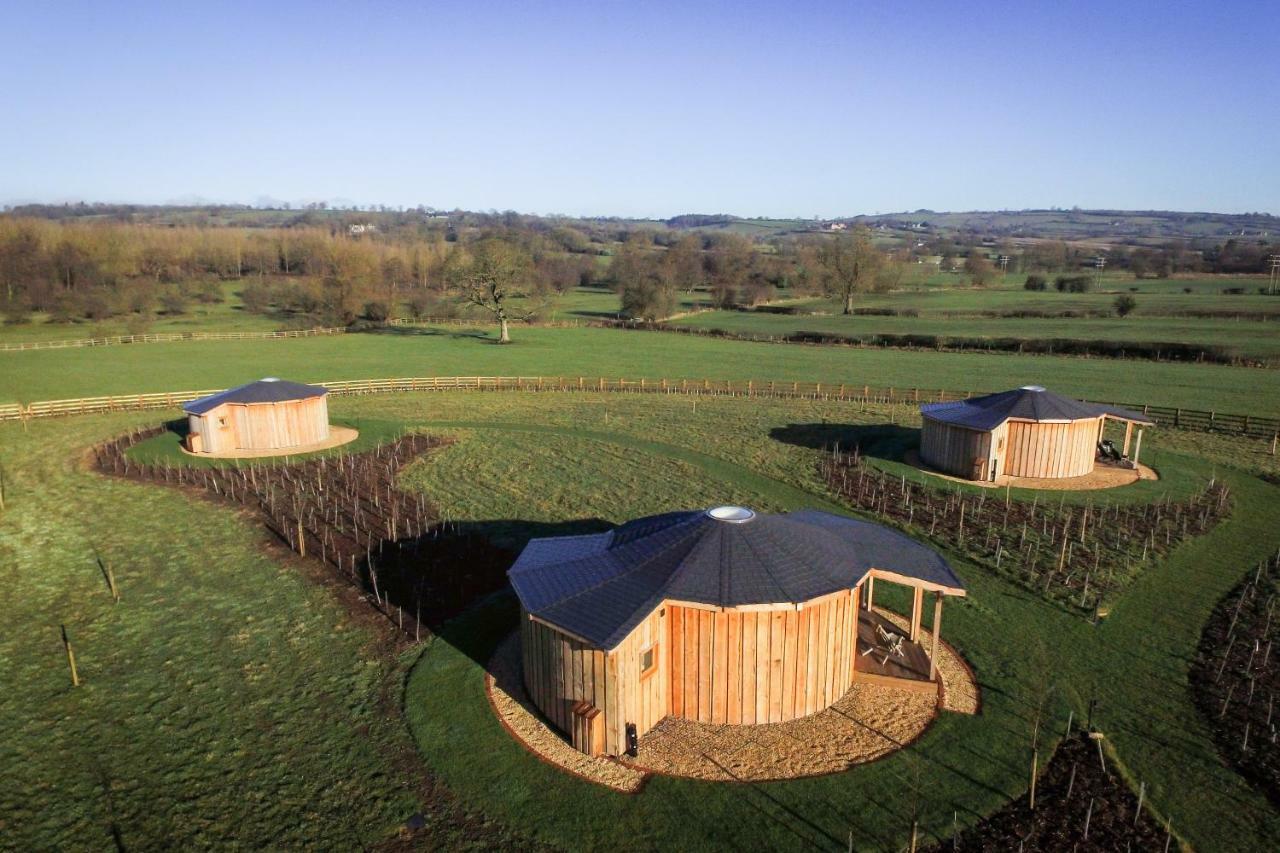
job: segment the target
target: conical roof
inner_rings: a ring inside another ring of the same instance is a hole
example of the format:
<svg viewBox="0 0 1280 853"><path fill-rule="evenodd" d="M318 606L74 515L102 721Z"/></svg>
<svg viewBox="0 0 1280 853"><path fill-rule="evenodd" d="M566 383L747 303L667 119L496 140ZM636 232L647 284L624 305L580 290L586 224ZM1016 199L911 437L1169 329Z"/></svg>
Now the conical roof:
<svg viewBox="0 0 1280 853"><path fill-rule="evenodd" d="M1095 418L1105 415L1146 424L1155 423L1149 417L1137 412L1109 405L1085 402L1061 396L1036 385L1029 385L1016 389L957 401L924 404L920 407L922 415L930 419L978 430L990 430L1011 419L1045 422L1065 422Z"/></svg>
<svg viewBox="0 0 1280 853"><path fill-rule="evenodd" d="M709 510L676 512L635 520L603 534L531 540L508 574L526 612L602 648L612 649L665 599L725 607L768 604L799 604L858 584L871 568L889 570L958 592L964 587L940 554L894 530L877 524L811 510L775 515L757 514L740 507L720 507Z"/></svg>
<svg viewBox="0 0 1280 853"><path fill-rule="evenodd" d="M328 390L324 387L309 385L269 377L185 403L183 407L184 411L190 414L201 415L225 403L239 403L243 404L277 402L314 398L327 394Z"/></svg>

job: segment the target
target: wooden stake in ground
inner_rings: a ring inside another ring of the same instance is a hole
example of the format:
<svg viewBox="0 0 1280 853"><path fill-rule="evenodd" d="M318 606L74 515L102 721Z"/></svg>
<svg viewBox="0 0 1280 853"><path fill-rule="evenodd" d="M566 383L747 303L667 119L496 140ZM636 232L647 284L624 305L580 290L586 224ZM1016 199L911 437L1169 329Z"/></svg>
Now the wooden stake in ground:
<svg viewBox="0 0 1280 853"><path fill-rule="evenodd" d="M109 563L104 563L104 565L110 590L115 603L119 603L120 599L120 595L113 571Z"/></svg>
<svg viewBox="0 0 1280 853"><path fill-rule="evenodd" d="M1030 795L1029 807L1031 811L1035 811L1037 773L1038 761L1038 750L1033 749L1032 761L1031 766Z"/></svg>
<svg viewBox="0 0 1280 853"><path fill-rule="evenodd" d="M77 688L80 683L73 649L66 630L65 625L60 625L62 639L67 657L71 675L72 685Z"/></svg>

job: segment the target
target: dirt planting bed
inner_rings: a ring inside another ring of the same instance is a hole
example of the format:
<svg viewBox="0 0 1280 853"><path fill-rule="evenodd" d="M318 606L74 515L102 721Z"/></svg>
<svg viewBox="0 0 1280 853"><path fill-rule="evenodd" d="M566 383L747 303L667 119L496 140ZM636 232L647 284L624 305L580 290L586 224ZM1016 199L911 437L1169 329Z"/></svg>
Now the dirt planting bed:
<svg viewBox="0 0 1280 853"><path fill-rule="evenodd" d="M1280 695L1280 669L1275 658L1280 652L1275 641L1280 637L1280 557L1263 562L1219 603L1203 630L1197 656L1190 673L1191 692L1195 703L1212 732L1221 757L1280 807Z"/></svg>
<svg viewBox="0 0 1280 853"><path fill-rule="evenodd" d="M194 490L204 496L254 510L279 541L298 554L321 561L364 593L365 600L415 640L484 595L503 587L513 555L491 544L486 537L441 519L437 508L423 496L404 492L395 485L398 471L420 456L446 446L448 439L412 433L368 451L293 462L275 460L211 467L140 463L127 457L128 448L162 433L163 426L129 434L93 448L90 455L96 469L111 475Z"/></svg>
<svg viewBox="0 0 1280 853"><path fill-rule="evenodd" d="M1108 596L1124 588L1141 566L1162 556L1187 539L1207 532L1230 510L1230 490L1220 481L1210 481L1201 491L1182 501L1162 500L1150 504L1056 505L1048 501L1011 501L996 493L973 494L896 477L866 463L861 455L836 450L821 460L821 475L844 503L923 532L930 538L996 569L1000 574L1050 599L1082 612L1093 613Z"/></svg>
<svg viewBox="0 0 1280 853"><path fill-rule="evenodd" d="M1031 811L1029 792L996 813L930 848L935 851L1075 851L1162 851L1178 849L1168 827L1161 824L1143 807L1140 815L1138 797L1118 776L1108 759L1104 770L1098 743L1085 733L1078 733L1064 740L1036 783L1036 809Z"/></svg>

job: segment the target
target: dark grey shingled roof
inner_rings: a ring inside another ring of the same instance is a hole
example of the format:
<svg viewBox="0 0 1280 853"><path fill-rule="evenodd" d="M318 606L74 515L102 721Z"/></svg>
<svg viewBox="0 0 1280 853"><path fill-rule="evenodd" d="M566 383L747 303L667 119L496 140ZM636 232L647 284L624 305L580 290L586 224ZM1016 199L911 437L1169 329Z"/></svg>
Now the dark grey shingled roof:
<svg viewBox="0 0 1280 853"><path fill-rule="evenodd" d="M991 430L1011 418L1039 421L1067 421L1094 418L1104 414L1145 424L1155 424L1152 419L1140 413L1117 407L1074 400L1050 392L1039 386L1025 386L1021 388L958 401L922 404L920 408L922 415L930 419L978 430Z"/></svg>
<svg viewBox="0 0 1280 853"><path fill-rule="evenodd" d="M201 415L225 403L262 403L306 399L324 395L328 393L326 388L271 378L266 378L185 403L183 407L184 411L190 414Z"/></svg>
<svg viewBox="0 0 1280 853"><path fill-rule="evenodd" d="M857 585L873 566L957 590L964 586L940 554L896 531L880 525L812 510L773 515L758 514L743 522L719 520L703 510L670 513L631 521L607 533L531 540L508 573L524 610L606 650L614 647L665 599L721 606L798 603Z"/></svg>

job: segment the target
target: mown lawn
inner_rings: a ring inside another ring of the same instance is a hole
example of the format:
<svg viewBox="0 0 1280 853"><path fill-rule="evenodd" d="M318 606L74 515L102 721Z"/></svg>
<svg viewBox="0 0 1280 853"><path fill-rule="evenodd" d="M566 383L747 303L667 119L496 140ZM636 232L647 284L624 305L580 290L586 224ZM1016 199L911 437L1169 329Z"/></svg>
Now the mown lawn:
<svg viewBox="0 0 1280 853"><path fill-rule="evenodd" d="M550 843L563 845L704 848L805 843L828 848L844 848L851 832L858 849L894 849L904 842L917 801L924 830L938 838L998 807L1026 787L1031 706L1050 687L1055 739L1070 707L1080 718L1095 698L1094 718L1118 749L1113 756L1136 784L1146 782L1149 802L1201 849L1256 849L1280 830L1280 815L1217 760L1212 740L1196 725L1184 674L1199 631L1198 614L1280 539L1280 511L1274 487L1223 468L1246 508L1204 538L1147 570L1099 628L1055 609L976 566L957 562L972 597L947 609L945 634L974 664L984 689L984 713L975 718L945 716L911 749L837 777L779 784L727 786L656 777L638 798L613 794L557 772L523 752L492 717L483 698L482 664L494 643L514 625L513 604L503 598L459 620L426 650L410 677L405 708L426 759L464 798L487 802L490 813ZM647 401L610 403L607 427L602 413L575 428L561 418L587 418L581 408L553 406L543 395L507 402L502 394L434 402L421 396L379 401L377 408L405 417L418 404L428 422L459 430L459 443L406 472L406 482L437 496L449 516L480 525L499 519L508 530L521 506L533 534L549 521L620 520L644 512L703 504L708 483L727 496L759 491L771 507L827 506L826 499L777 478L774 490L758 478L798 452L780 441L772 454L762 438L778 425L777 415L740 400L704 412L713 430L685 411L690 426L682 438L679 412L641 412ZM594 473L579 479L563 471L563 453L613 468L663 470L690 452L716 458L686 495L668 481L642 495L603 489ZM454 484L460 472L470 472L480 489L459 491ZM738 439L743 451L735 460L730 439L711 440L714 432ZM791 414L813 416L802 404Z"/></svg>
<svg viewBox="0 0 1280 853"><path fill-rule="evenodd" d="M849 336L896 335L930 335L963 338L1047 340L1052 339L1115 341L1139 343L1177 343L1214 346L1236 356L1267 361L1280 360L1280 314L1269 320L1236 319L1229 316L1212 318L1135 315L1128 317L1033 318L951 317L929 314L915 317L907 316L841 315L837 312L823 316L790 315L734 311L708 311L673 320L676 325L762 336L781 336L802 331ZM1071 310L1070 305L1056 310Z"/></svg>
<svg viewBox="0 0 1280 853"><path fill-rule="evenodd" d="M22 848L110 846L115 832L125 846L209 846L350 848L386 842L423 801L403 761L408 735L378 697L397 694L406 669L301 568L265 555L256 521L169 489L108 479L80 470L73 460L86 444L174 413L146 413L0 426L8 508L0 515L0 572L13 595L0 620L0 661L19 689L0 695L3 766L19 769L0 780L0 836ZM717 785L658 777L637 798L614 794L550 769L513 742L487 709L480 661L515 622L512 600L501 595L453 623L414 660L404 687L404 714L427 772L489 820L484 840L457 828L447 814L430 813L426 838L439 846L518 844L516 833L560 846L700 849L811 845L827 848L901 848L916 813L926 834L937 839L1006 803L1026 789L1032 707L1049 687L1050 744L1060 736L1068 708L1084 715L1090 701L1121 765L1173 827L1201 849L1262 849L1280 833L1280 815L1220 762L1187 697L1186 671L1201 622L1219 595L1280 541L1280 504L1277 489L1223 465L1236 494L1237 512L1213 532L1146 570L1097 628L970 564L956 561L971 598L948 607L943 634L973 663L983 687L984 712L976 717L944 716L911 749L837 777L761 785ZM733 500L768 509L833 506L813 467L827 431L885 421L888 410L816 401L760 401L596 394L462 393L335 398L334 416L373 437L411 428L450 433L457 443L407 468L401 483L430 495L450 519L476 524L510 545L559 529L603 525L650 512ZM56 627L65 622L77 649L84 686L71 689ZM1144 446L1177 465L1180 435L1155 430ZM124 597L113 605L92 549L112 563ZM1238 449L1219 444L1204 449L1219 460L1232 460ZM1215 465L1186 464L1195 478ZM172 444L149 449L168 458Z"/></svg>
<svg viewBox="0 0 1280 853"><path fill-rule="evenodd" d="M807 346L740 342L671 334L600 329L515 328L512 346L496 346L489 328L446 327L306 339L148 344L85 349L0 353L0 401L27 401L101 395L227 387L271 374L305 382L413 376L494 375L742 379L991 391L1037 382L1067 395L1262 415L1280 413L1280 371L1210 365L1081 358Z"/></svg>
<svg viewBox="0 0 1280 853"><path fill-rule="evenodd" d="M156 417L151 414L55 420L0 428L6 507L0 514L0 579L6 591L0 618L0 848L18 850L79 849L317 848L350 850L385 842L424 804L411 747L396 711L395 689L403 670L381 629L355 618L303 567L264 552L262 526L253 518L170 489L106 478L81 469L82 448ZM470 838L442 815L428 815L441 845L465 845ZM82 685L73 689L59 631L64 624L75 650ZM111 565L122 599L114 604L97 557ZM496 832L483 846L502 842Z"/></svg>

